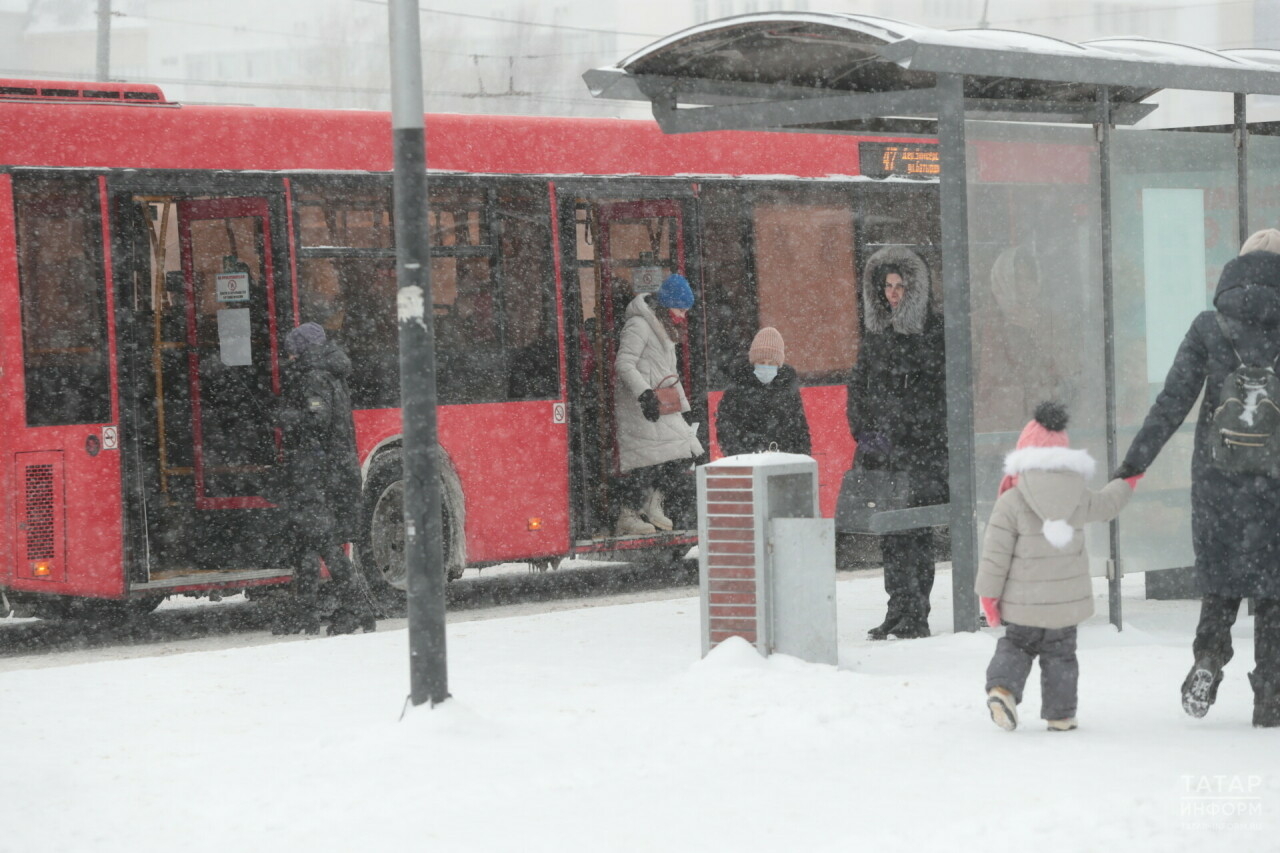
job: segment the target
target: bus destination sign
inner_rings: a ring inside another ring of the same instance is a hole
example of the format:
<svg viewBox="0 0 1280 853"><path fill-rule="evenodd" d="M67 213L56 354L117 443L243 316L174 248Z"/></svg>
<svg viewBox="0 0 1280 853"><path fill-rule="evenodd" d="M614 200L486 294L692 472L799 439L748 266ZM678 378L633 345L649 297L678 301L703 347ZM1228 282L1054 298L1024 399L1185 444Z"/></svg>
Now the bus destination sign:
<svg viewBox="0 0 1280 853"><path fill-rule="evenodd" d="M898 143L864 142L859 144L859 152L862 175L873 178L902 177L922 179L938 178L940 174L940 163L937 143Z"/></svg>

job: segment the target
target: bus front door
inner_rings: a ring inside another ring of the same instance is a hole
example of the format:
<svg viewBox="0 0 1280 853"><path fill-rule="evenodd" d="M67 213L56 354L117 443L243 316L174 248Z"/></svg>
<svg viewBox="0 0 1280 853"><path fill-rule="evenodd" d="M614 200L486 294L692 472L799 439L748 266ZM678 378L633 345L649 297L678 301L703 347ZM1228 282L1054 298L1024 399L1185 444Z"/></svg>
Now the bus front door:
<svg viewBox="0 0 1280 853"><path fill-rule="evenodd" d="M614 367L620 333L625 323L628 306L637 295L654 292L670 273L686 274L685 202L675 199L599 201L579 198L574 201L577 277L568 290L576 293L568 316L575 325L568 340L577 342L573 377L573 499L576 541L612 540L619 506L620 471L614 409L616 378ZM681 380L691 401L698 400L695 383L701 381L690 354L702 351L696 344L700 327L695 318L690 327L690 346L681 361Z"/></svg>
<svg viewBox="0 0 1280 853"><path fill-rule="evenodd" d="M276 295L277 266L267 198L186 198L170 196L133 197L133 208L146 224L135 229L134 268L150 271L135 277L136 305L132 323L137 355L133 362L136 428L140 438L134 464L142 505L132 516L144 542L135 535L134 582L160 583L198 571L264 570L285 565L280 511L270 501L278 478L282 441L274 416L281 389L281 328L292 316L290 303Z"/></svg>

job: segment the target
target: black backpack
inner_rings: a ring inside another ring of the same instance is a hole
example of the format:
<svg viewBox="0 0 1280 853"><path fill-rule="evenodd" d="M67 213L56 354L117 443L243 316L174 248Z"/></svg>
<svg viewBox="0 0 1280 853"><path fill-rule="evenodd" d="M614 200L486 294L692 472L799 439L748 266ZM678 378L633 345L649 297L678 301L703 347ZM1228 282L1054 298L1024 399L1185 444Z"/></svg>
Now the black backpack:
<svg viewBox="0 0 1280 853"><path fill-rule="evenodd" d="M1212 417L1212 461L1219 469L1229 473L1280 476L1280 379L1274 371L1275 362L1270 366L1246 366L1238 353L1221 315L1216 315L1219 326L1235 354L1239 366L1224 379L1219 397L1219 404Z"/></svg>

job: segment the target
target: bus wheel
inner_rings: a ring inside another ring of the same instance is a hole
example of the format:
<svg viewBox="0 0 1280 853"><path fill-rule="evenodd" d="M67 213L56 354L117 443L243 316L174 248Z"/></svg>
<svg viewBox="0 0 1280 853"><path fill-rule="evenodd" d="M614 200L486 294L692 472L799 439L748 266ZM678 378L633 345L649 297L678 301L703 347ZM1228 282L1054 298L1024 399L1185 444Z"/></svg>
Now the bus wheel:
<svg viewBox="0 0 1280 853"><path fill-rule="evenodd" d="M392 602L402 602L407 592L407 572L405 560L406 542L403 519L405 491L401 450L393 449L377 457L372 464L364 488L362 503L365 537L358 550L360 564L377 596ZM442 502L442 549L446 557L447 578L452 580L462 576L462 565L456 565L452 538L455 525L447 502Z"/></svg>

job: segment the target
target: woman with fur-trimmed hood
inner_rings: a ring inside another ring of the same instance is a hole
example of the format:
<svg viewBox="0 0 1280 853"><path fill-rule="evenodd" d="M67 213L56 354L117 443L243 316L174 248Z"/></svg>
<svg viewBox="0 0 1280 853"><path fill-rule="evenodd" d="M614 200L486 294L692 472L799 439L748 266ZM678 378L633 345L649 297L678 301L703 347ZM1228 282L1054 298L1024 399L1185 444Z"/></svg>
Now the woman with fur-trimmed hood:
<svg viewBox="0 0 1280 853"><path fill-rule="evenodd" d="M990 625L1008 625L987 670L987 705L994 722L1008 731L1017 726L1016 710L1034 659L1039 656L1042 676L1042 714L1050 730L1065 731L1076 728L1078 665L1076 656L1077 626L1094 613L1093 591L1082 529L1083 524L1113 520L1129 500L1134 482L1115 479L1097 493L1087 487L1096 463L1085 450L1069 448L1066 411L1059 405L1046 402L1037 407L1034 418L1024 427L1014 451L1006 457L1000 492L987 527L975 587Z"/></svg>
<svg viewBox="0 0 1280 853"><path fill-rule="evenodd" d="M910 506L924 506L947 501L945 357L941 317L931 309L930 273L923 260L909 249L894 246L881 249L869 257L862 280L864 334L848 388L847 417L856 446L854 468L908 472L911 485ZM931 529L921 529L885 535L881 539L888 607L885 621L868 633L870 639L928 637L929 600L935 571Z"/></svg>

